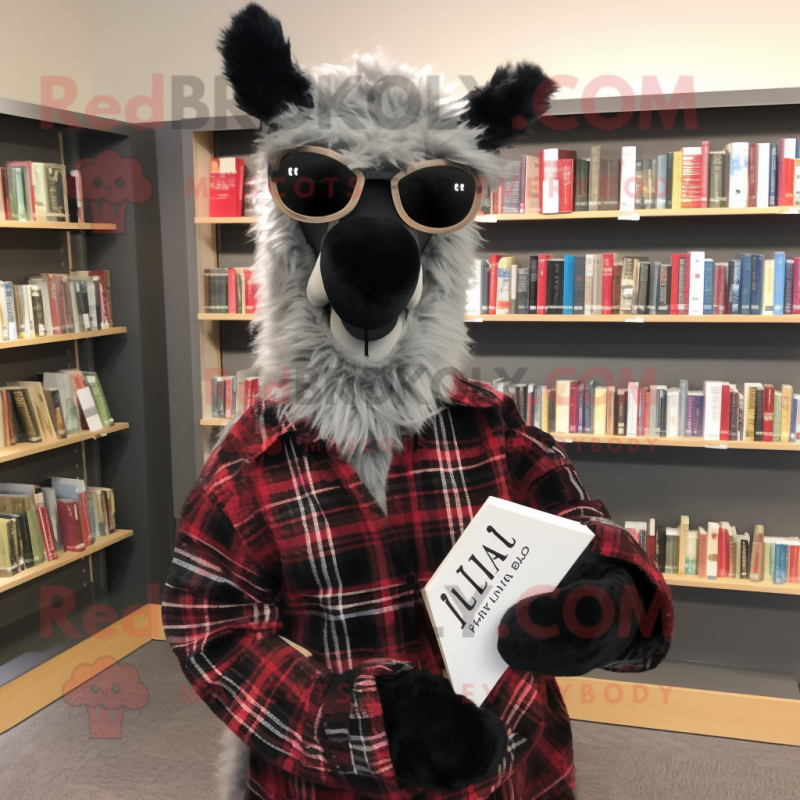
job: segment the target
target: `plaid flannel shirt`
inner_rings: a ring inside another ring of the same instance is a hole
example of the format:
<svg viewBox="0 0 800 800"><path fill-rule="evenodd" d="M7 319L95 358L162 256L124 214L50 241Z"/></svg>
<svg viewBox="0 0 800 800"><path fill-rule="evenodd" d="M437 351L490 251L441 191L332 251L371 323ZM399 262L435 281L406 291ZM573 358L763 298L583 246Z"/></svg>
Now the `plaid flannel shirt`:
<svg viewBox="0 0 800 800"><path fill-rule="evenodd" d="M661 609L650 637L640 637L613 670L636 671L653 668L667 652L673 624L671 597L663 578L632 537L609 519L605 506L589 497L564 452L549 435L524 424L511 400L485 385L458 378L450 402L394 457L388 474L386 516L336 448L326 449L305 426L278 422L274 407L262 403L244 413L208 460L184 508L162 607L166 635L195 691L251 749L246 799L352 800L358 797L493 800L572 798L574 775L569 719L555 679L509 668L484 703L504 722L510 737L507 755L497 774L455 795L399 786L392 766L374 677L412 665L439 674L444 666L419 591L489 495L503 498L586 523L596 534L591 546L598 554L623 560L653 586ZM297 643L313 654L306 658L281 637Z"/></svg>

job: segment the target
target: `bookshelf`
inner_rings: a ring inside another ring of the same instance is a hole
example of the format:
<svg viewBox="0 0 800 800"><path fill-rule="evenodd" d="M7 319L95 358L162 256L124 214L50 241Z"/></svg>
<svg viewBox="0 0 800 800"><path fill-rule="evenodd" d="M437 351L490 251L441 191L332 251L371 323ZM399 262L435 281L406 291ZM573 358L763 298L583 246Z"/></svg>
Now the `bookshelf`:
<svg viewBox="0 0 800 800"><path fill-rule="evenodd" d="M77 552L63 552L55 561L48 561L7 578L0 578L0 593L6 592L25 583L32 581L81 559L87 558L133 535L133 530L119 529L99 539L83 551Z"/></svg>
<svg viewBox="0 0 800 800"><path fill-rule="evenodd" d="M695 316L683 315L646 315L612 314L607 315L509 314L491 314L481 315L467 314L464 320L469 323L527 322L536 323L596 323L600 324L615 323L635 323L714 324L800 324L800 315L740 315L736 314ZM226 315L214 315L222 317Z"/></svg>
<svg viewBox="0 0 800 800"><path fill-rule="evenodd" d="M592 370L611 373L619 383L635 380L672 386L685 377L693 390L705 379L800 384L800 317L651 315L466 315L465 320L475 344L467 376L490 383L494 378L541 383L551 376L584 379ZM170 389L174 503L179 504L192 487L213 439L230 420L212 418L207 383L210 375L231 374L251 366L249 315L204 313L202 270L252 265L251 217L210 219L202 192L187 201L185 186L203 184L211 157L249 154L257 133L247 120L212 121L203 129L164 133L163 163L172 169L169 225L161 224L166 249L181 251L186 268L171 286L169 304L180 308L168 341L176 375ZM800 444L709 441L688 437L655 440L638 436L635 449L625 437L559 436L591 496L603 500L614 520L657 518L659 525L676 525L680 514L689 514L692 528L720 517L751 533L754 523L764 524L768 535L794 534ZM794 208L582 212L554 215L499 215L476 220L485 243L481 259L494 252L524 258L531 253L614 252L663 260L671 253L704 250L716 260L729 260L739 253L780 250L800 256L800 224ZM695 666L759 676L779 673L800 682L800 653L786 631L800 627L799 585L731 580L706 581L692 576L666 575L676 608L676 635L666 666L683 669L687 692L709 688ZM634 143L647 158L710 138L713 151L732 141L770 141L795 133L800 105L770 105L769 94L749 96L744 106L736 105L738 96L717 96L710 107L698 106L698 129L685 130L681 114L669 129L656 116L653 125L640 127L637 114L622 129L598 130L574 107L578 126L564 133L542 128L504 154L509 158L548 147L576 149L579 157L588 157L591 145L602 144L605 158ZM773 691L767 678L751 682L753 702ZM646 673L633 676L638 683L654 683L664 679ZM595 721L627 723L600 710ZM675 728L709 733L709 725L683 727L675 721ZM742 724L757 739L763 732ZM637 223L614 225L609 220Z"/></svg>
<svg viewBox="0 0 800 800"><path fill-rule="evenodd" d="M0 349L6 349L56 343L61 342L74 341L114 335L126 333L128 328L119 326L100 330L63 334L25 339L4 341L0 341Z"/></svg>
<svg viewBox="0 0 800 800"><path fill-rule="evenodd" d="M114 418L122 421L97 431L85 431L51 442L26 443L0 448L0 482L41 484L53 476L81 478L90 486L107 486L114 489L118 529L81 552L60 552L59 557L0 580L0 684L10 690L24 673L66 653L91 635L81 621L99 605L112 609L118 618L132 605L146 603L169 566L173 523L168 487L170 463L167 405L162 258L160 248L154 132L115 123L113 133L78 114L79 127L68 128L57 121L50 129L41 123L53 115L38 106L0 99L0 165L13 160L64 163L68 170L84 159L91 161L107 151L116 151L121 172L113 177L129 181L135 163L154 188L154 199L142 203L86 203L86 223L0 221L0 256L4 280L19 284L35 273L70 273L81 270L109 270L115 328L0 342L0 384L35 379L42 373L74 368L97 372ZM43 639L40 630L41 599L51 587L74 607L68 618L79 632L78 640L55 624L51 638Z"/></svg>
<svg viewBox="0 0 800 800"><path fill-rule="evenodd" d="M727 217L754 216L795 216L800 214L800 209L793 207L773 207L761 208L750 207L746 208L640 209L633 211L621 211L617 210L572 212L553 214L530 213L512 214L479 215L476 219L477 223L488 224L499 222L517 222L601 219L614 219L620 221L637 221L643 218L683 218L692 217L703 218L721 216Z"/></svg>

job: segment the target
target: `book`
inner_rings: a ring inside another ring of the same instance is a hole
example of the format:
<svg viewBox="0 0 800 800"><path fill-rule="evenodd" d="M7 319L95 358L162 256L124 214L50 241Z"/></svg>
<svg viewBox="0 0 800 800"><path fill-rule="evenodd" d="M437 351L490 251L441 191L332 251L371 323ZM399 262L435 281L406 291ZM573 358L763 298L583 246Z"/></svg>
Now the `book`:
<svg viewBox="0 0 800 800"><path fill-rule="evenodd" d="M556 148L549 148L539 151L539 212L543 214L550 213L559 213L562 197L560 185L560 180L566 177L566 165L562 164L560 169L559 161L564 162L576 159L576 150L563 150ZM570 168L569 173L571 199L571 183L572 177Z"/></svg>
<svg viewBox="0 0 800 800"><path fill-rule="evenodd" d="M224 157L222 158L212 158L209 177L209 217L241 217L243 212L244 178L245 163L243 158Z"/></svg>
<svg viewBox="0 0 800 800"><path fill-rule="evenodd" d="M734 142L728 144L724 149L728 157L728 208L745 208L748 204L748 172L749 142Z"/></svg>
<svg viewBox="0 0 800 800"><path fill-rule="evenodd" d="M637 154L635 146L623 146L621 150L620 175L620 188L619 211L634 211L636 202L636 168Z"/></svg>
<svg viewBox="0 0 800 800"><path fill-rule="evenodd" d="M590 160L583 158L577 158L574 163L574 174L573 179L574 187L573 210L577 212L589 210L589 190Z"/></svg>
<svg viewBox="0 0 800 800"><path fill-rule="evenodd" d="M573 296L573 315L585 314L585 281L586 259L586 255L574 255Z"/></svg>
<svg viewBox="0 0 800 800"><path fill-rule="evenodd" d="M688 313L691 316L702 316L705 290L705 253L701 251L689 252L689 290Z"/></svg>
<svg viewBox="0 0 800 800"><path fill-rule="evenodd" d="M497 630L504 613L525 593L528 598L531 587L541 587L541 594L554 589L595 536L588 528L572 520L525 507L499 498L490 497L476 514L422 590L422 595L440 646L449 679L456 693L469 695L477 705L483 702L508 667L497 651Z"/></svg>

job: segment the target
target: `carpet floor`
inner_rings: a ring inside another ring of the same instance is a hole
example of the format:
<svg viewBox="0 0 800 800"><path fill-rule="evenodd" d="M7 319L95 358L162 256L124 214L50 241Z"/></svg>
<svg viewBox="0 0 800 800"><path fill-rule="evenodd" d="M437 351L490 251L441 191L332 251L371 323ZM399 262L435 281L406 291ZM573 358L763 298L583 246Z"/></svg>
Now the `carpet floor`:
<svg viewBox="0 0 800 800"><path fill-rule="evenodd" d="M214 767L221 724L190 690L167 644L151 641L122 662L134 667L149 696L144 706L123 711L120 739L91 738L90 707L69 705L61 699L0 737L0 773L3 785L16 800L215 800ZM800 799L800 748L578 722L573 723L579 800L728 800L753 797Z"/></svg>

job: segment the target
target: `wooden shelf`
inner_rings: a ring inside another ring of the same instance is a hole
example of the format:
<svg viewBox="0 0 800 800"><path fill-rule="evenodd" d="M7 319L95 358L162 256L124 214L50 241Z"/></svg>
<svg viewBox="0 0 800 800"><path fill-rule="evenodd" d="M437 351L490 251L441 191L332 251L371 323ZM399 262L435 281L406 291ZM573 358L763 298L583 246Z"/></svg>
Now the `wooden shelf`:
<svg viewBox="0 0 800 800"><path fill-rule="evenodd" d="M612 314L608 315L518 314L507 314L495 315L488 314L484 315L465 315L465 321L469 323L526 322L551 323L637 323L719 324L758 323L775 324L800 324L800 314L770 316L754 315L740 315L736 314L692 316L686 315L646 315Z"/></svg>
<svg viewBox="0 0 800 800"><path fill-rule="evenodd" d="M778 442L732 441L706 440L700 437L667 437L645 436L628 437L624 436L595 436L591 434L565 433L550 433L556 440L562 443L587 443L610 444L624 447L634 445L641 447L660 446L683 447L695 447L700 448L709 447L717 449L766 450L775 450L800 452L800 443Z"/></svg>
<svg viewBox="0 0 800 800"><path fill-rule="evenodd" d="M6 462L70 445L109 434L128 429L130 425L124 421L111 426L95 431L84 430L80 432L52 442L24 443L0 448L0 463Z"/></svg>
<svg viewBox="0 0 800 800"><path fill-rule="evenodd" d="M257 217L195 217L195 223L200 224L238 224L249 225L253 224L257 221Z"/></svg>
<svg viewBox="0 0 800 800"><path fill-rule="evenodd" d="M58 559L51 561L47 561L6 578L0 578L0 594L15 587L38 578L44 575L102 550L116 543L132 536L133 530L120 529L108 535L97 539L97 541L84 550L79 552L67 551L60 553Z"/></svg>
<svg viewBox="0 0 800 800"><path fill-rule="evenodd" d="M77 231L116 231L116 224L112 223L78 223L54 221L36 222L5 220L0 220L0 228L21 229L31 229L36 230L47 229Z"/></svg>
<svg viewBox="0 0 800 800"><path fill-rule="evenodd" d="M225 427L231 422L233 421L232 418L202 418L200 421L201 426Z"/></svg>
<svg viewBox="0 0 800 800"><path fill-rule="evenodd" d="M105 329L40 337L36 337L29 339L23 339L4 341L0 341L0 349L10 348L70 341L86 339L106 336L127 333L127 327L114 327Z"/></svg>
<svg viewBox="0 0 800 800"><path fill-rule="evenodd" d="M198 320L205 321L252 321L256 315L253 314L239 313L240 314L226 313L207 313L203 312L198 314Z"/></svg>
<svg viewBox="0 0 800 800"><path fill-rule="evenodd" d="M479 215L475 218L478 223L489 223L513 221L541 221L564 220L597 219L633 220L637 218L665 217L749 216L778 215L794 216L800 213L800 208L785 206L762 208L724 208L638 209L634 211L623 211L617 210L574 212L555 214L528 213L520 214Z"/></svg>
<svg viewBox="0 0 800 800"><path fill-rule="evenodd" d="M668 585L693 587L711 589L734 590L752 592L769 593L789 595L800 595L800 583L775 584L770 581L750 581L749 579L719 578L712 580L692 575L664 574L664 578Z"/></svg>

